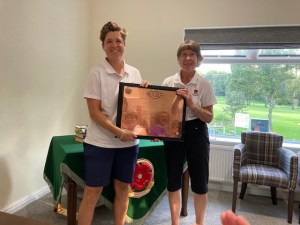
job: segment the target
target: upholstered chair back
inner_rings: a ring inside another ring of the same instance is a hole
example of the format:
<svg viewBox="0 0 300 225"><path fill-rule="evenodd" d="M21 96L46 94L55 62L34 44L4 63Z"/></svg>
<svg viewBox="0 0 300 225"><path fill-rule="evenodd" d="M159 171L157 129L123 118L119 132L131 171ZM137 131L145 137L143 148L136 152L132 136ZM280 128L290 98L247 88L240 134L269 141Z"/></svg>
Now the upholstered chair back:
<svg viewBox="0 0 300 225"><path fill-rule="evenodd" d="M241 142L246 145L244 161L242 158L242 164L259 164L269 166L279 167L279 160L278 160L280 148L282 147L283 140L283 136L274 133L260 132L250 131L252 132L243 132L241 135Z"/></svg>

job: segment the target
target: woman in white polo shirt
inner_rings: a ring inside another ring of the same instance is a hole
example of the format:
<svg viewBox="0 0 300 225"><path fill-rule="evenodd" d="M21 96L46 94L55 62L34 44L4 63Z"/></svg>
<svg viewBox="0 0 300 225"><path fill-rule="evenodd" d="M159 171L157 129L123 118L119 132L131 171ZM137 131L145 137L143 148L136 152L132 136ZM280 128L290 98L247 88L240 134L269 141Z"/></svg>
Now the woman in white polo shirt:
<svg viewBox="0 0 300 225"><path fill-rule="evenodd" d="M172 221L172 225L179 225L179 213L181 202L181 195L183 167L185 156L188 164L188 169L191 180L191 189L194 193L194 207L196 218L195 224L199 225L203 225L207 200L209 167L209 151L210 145L207 124L211 122L213 118L213 105L216 104L216 98L212 87L209 81L201 76L196 72L196 68L202 60L199 44L191 40L187 40L178 47L177 54L177 59L180 67L180 71L174 75L167 78L163 81L163 86L178 87L176 101L180 100L184 98L187 104L185 123L185 133L183 142L165 141L164 145L167 168L168 182L167 186L171 215Z"/></svg>
<svg viewBox="0 0 300 225"><path fill-rule="evenodd" d="M107 186L112 179L115 191L114 208L114 216L115 224L124 224L128 205L128 195L129 185L132 181L134 169L136 164L138 152L138 142L136 134L129 130L120 129L116 124L118 95L119 89L119 82L136 83L146 87L150 84L142 79L140 73L137 69L125 63L123 57L125 48L126 30L113 22L108 22L102 28L100 35L101 44L106 56L105 60L98 66L91 68L84 91L84 97L87 101L88 110L91 119L87 131L87 135L84 142L85 185L83 198L79 210L78 221L78 225L87 225L91 224L96 204L102 192L104 186Z"/></svg>

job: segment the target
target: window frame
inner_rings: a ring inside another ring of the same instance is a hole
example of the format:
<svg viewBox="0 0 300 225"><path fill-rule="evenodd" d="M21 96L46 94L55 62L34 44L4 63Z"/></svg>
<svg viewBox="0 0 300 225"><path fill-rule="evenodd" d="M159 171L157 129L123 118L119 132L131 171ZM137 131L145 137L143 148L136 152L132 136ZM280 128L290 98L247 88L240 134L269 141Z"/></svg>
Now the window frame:
<svg viewBox="0 0 300 225"><path fill-rule="evenodd" d="M198 42L202 51L209 50L218 50L222 49L226 50L237 49L248 49L247 57L211 57L204 55L203 64L231 64L236 63L245 64L249 63L253 64L268 63L276 64L280 63L289 64L300 64L300 57L259 57L259 49L293 49L295 48L300 49L300 26L296 25L290 26L272 26L250 27L236 27L214 28L188 28L184 30L184 40L188 40L190 39ZM211 137L213 143L222 144L232 142L236 143L239 138L227 136L229 137ZM283 145L295 149L300 147L300 142L295 143L294 141L285 141Z"/></svg>

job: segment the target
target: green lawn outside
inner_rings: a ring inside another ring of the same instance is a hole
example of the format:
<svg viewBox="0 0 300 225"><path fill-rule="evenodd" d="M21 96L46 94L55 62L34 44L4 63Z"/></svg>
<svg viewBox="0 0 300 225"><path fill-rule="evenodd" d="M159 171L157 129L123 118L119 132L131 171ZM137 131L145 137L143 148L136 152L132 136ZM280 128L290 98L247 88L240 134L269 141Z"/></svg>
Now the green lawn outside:
<svg viewBox="0 0 300 225"><path fill-rule="evenodd" d="M277 106L277 104L273 110L272 116L272 120L273 132L283 135L285 140L293 140L300 141L300 109L299 105L296 109L292 110L290 106ZM226 108L225 98L217 98L217 103L214 107L214 119L210 125L211 126L220 126L220 125L225 127L225 135L235 136L239 136L242 131L248 130L244 128L234 128L234 119L229 116L224 110L225 106ZM261 102L254 102L245 109L243 113L250 113L250 119L268 119L268 108ZM218 130L218 134L222 134L224 131Z"/></svg>

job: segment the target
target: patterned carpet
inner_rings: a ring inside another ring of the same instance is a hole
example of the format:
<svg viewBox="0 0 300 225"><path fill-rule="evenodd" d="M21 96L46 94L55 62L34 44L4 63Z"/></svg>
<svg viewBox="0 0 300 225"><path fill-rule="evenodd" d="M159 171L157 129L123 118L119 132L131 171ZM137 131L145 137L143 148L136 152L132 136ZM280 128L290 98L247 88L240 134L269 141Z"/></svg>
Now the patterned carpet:
<svg viewBox="0 0 300 225"><path fill-rule="evenodd" d="M278 205L272 205L270 198L266 197L250 195L246 193L244 200L238 200L237 205L237 214L242 215L248 219L252 225L282 225L287 224L287 202L281 199L278 199ZM65 216L58 214L53 211L53 204L51 195L48 194L17 212L14 214L42 221L46 221L51 223L54 225L66 225L67 221ZM210 190L208 197L208 205L206 211L205 225L220 225L220 214L225 211L231 209L232 193ZM144 225L171 225L167 197L165 196L155 209L145 221ZM96 207L93 225L113 225L113 212L103 206ZM188 217L181 217L181 225L189 225L193 223L195 219L193 209L193 195L190 191L188 205ZM293 224L298 224L298 216L299 214L298 203L295 202L294 207ZM65 204L66 199L66 195L64 194L62 199L62 203Z"/></svg>

